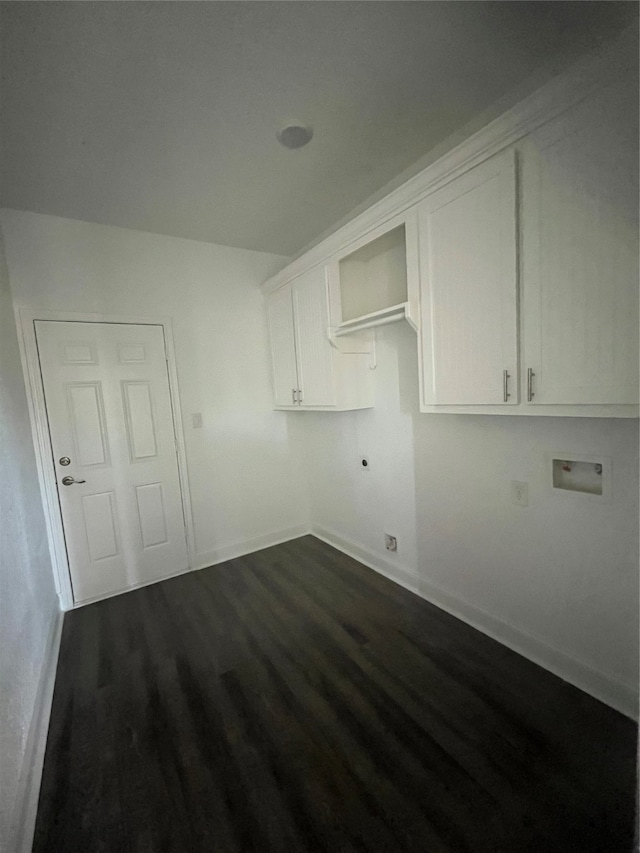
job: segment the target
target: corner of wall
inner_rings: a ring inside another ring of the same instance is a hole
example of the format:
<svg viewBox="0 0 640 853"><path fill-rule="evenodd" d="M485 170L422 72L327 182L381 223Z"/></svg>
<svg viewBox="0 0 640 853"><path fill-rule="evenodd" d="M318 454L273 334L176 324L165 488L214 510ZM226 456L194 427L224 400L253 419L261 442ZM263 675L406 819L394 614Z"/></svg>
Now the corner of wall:
<svg viewBox="0 0 640 853"><path fill-rule="evenodd" d="M16 813L14 817L14 848L17 853L31 853L36 822L40 788L54 689L64 615L60 610L52 616L47 639L45 656L42 663L32 718L27 738L16 796Z"/></svg>
<svg viewBox="0 0 640 853"><path fill-rule="evenodd" d="M1 847L13 851L29 851L34 828L63 618L56 595L39 489L13 306L12 292L5 258L3 236L0 231L1 358L0 409L2 482L6 487L0 491L3 520L2 576L3 602L2 637L0 649L3 683L1 702L2 748L0 819Z"/></svg>
<svg viewBox="0 0 640 853"><path fill-rule="evenodd" d="M497 618L474 605L455 596L403 566L393 562L321 526L311 525L312 534L434 605L564 680L634 720L638 720L638 695L633 686L622 683L537 638Z"/></svg>

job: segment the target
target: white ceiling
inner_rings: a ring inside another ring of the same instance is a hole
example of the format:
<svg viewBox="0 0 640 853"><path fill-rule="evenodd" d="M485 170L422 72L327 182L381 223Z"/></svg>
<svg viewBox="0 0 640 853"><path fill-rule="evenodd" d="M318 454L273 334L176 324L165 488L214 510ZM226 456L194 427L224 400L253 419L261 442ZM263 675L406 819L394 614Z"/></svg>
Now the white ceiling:
<svg viewBox="0 0 640 853"><path fill-rule="evenodd" d="M549 75L637 19L637 3L591 2L317 2L0 2L2 33L2 206L288 255L295 254L419 158L524 82L542 66ZM315 136L307 148L290 152L276 143L276 130L290 117L312 124Z"/></svg>

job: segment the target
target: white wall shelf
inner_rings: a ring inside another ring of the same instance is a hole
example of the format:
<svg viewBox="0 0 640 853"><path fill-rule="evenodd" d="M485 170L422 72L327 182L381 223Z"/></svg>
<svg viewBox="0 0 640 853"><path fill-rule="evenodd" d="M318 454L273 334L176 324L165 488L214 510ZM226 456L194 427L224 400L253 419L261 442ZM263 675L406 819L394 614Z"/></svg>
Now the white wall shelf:
<svg viewBox="0 0 640 853"><path fill-rule="evenodd" d="M418 325L419 277L418 250L418 231L416 211L412 208L401 215L390 219L346 246L342 253L330 260L327 265L330 294L332 336L337 337L406 319L415 331Z"/></svg>
<svg viewBox="0 0 640 853"><path fill-rule="evenodd" d="M363 330L368 329L398 321L407 320L415 331L417 327L411 315L409 303L405 301L358 317L351 320L344 321L335 328L332 333L334 337L339 337L351 334Z"/></svg>
<svg viewBox="0 0 640 853"><path fill-rule="evenodd" d="M404 223L392 230L385 233L348 255L339 260L341 314L343 323L353 321L361 317L407 301L407 273L405 232Z"/></svg>

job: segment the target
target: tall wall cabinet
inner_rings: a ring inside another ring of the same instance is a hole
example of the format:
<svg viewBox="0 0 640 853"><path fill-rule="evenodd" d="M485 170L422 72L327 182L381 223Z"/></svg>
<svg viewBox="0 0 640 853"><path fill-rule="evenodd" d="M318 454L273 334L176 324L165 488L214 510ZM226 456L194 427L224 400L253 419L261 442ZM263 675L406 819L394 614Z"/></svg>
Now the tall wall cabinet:
<svg viewBox="0 0 640 853"><path fill-rule="evenodd" d="M638 83L635 75L617 72L576 85L561 109L550 92L543 110L544 90L481 132L296 261L267 285L276 399L276 407L315 406L354 408L336 397L336 340L351 329L405 319L418 331L421 412L601 417L638 417ZM334 311L327 301L327 279Z"/></svg>
<svg viewBox="0 0 640 853"><path fill-rule="evenodd" d="M528 377L522 392L529 405L588 404L629 404L638 402L638 87L614 85L531 134L522 144L522 214L523 362Z"/></svg>
<svg viewBox="0 0 640 853"><path fill-rule="evenodd" d="M514 391L517 372L517 238L515 153L510 149L477 166L428 196L419 206L419 225L421 269L421 311L422 397L424 404L437 405L501 404L512 405L518 401Z"/></svg>

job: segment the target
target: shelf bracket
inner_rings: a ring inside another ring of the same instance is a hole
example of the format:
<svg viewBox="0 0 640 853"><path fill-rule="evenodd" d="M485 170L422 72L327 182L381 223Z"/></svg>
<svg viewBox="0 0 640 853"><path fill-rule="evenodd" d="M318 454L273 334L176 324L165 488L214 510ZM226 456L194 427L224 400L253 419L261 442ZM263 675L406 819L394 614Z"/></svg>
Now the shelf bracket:
<svg viewBox="0 0 640 853"><path fill-rule="evenodd" d="M407 319L413 329L416 330L416 325L411 316L410 305L407 301L362 316L348 321L344 321L334 328L333 332L335 337L340 337L344 335L349 335L391 323Z"/></svg>
<svg viewBox="0 0 640 853"><path fill-rule="evenodd" d="M343 355L369 355L369 369L374 370L377 366L377 362L375 332L372 330L367 334L365 340L361 334L358 338L354 339L356 333L350 336L344 335L336 338L331 327L327 327L327 338L331 346Z"/></svg>

